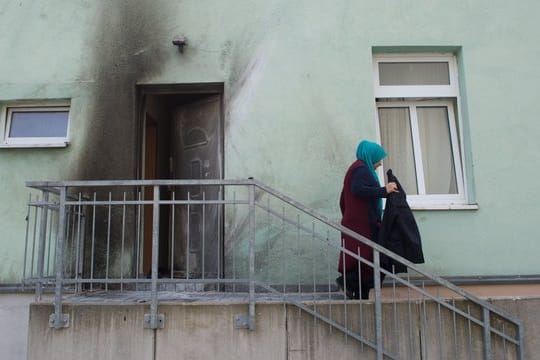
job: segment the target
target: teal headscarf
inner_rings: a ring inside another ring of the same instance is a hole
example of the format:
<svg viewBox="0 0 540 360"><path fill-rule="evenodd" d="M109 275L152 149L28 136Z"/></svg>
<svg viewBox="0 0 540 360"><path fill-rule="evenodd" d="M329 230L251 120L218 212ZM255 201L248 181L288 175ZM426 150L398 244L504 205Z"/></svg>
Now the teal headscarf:
<svg viewBox="0 0 540 360"><path fill-rule="evenodd" d="M357 159L362 160L369 170L377 184L380 186L380 183L377 175L375 171L374 164L386 157L387 153L382 146L376 143L364 140L359 143L356 154ZM379 212L379 215L382 215L382 198L377 199L377 204Z"/></svg>

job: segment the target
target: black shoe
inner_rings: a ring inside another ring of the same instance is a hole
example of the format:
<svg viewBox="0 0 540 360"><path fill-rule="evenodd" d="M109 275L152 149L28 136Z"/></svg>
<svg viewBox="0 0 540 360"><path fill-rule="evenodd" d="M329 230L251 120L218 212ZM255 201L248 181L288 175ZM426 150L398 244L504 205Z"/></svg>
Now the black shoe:
<svg viewBox="0 0 540 360"><path fill-rule="evenodd" d="M341 292L345 292L345 295L350 299L357 299L359 298L355 292L351 290L347 289L348 290L344 291L344 284L343 276L339 276L341 277L336 278L335 282Z"/></svg>

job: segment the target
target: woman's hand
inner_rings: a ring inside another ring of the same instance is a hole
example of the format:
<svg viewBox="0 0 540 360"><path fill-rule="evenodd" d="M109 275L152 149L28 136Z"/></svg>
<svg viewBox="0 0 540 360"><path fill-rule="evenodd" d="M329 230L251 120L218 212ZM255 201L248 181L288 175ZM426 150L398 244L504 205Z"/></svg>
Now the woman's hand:
<svg viewBox="0 0 540 360"><path fill-rule="evenodd" d="M386 188L386 193L398 192L398 188L396 183L394 182L390 182L385 186Z"/></svg>

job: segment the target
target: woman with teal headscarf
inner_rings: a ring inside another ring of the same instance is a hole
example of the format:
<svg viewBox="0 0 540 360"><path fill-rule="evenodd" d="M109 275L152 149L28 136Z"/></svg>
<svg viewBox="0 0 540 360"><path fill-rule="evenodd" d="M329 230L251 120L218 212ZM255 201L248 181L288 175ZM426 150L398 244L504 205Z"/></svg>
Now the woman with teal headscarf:
<svg viewBox="0 0 540 360"><path fill-rule="evenodd" d="M342 214L342 225L369 239L376 241L381 221L382 211L382 199L392 192L397 191L397 184L392 182L385 186L381 186L376 171L387 154L382 146L370 141L364 140L359 143L356 153L357 160L351 164L345 175L340 201L340 206ZM373 287L373 270L368 266L362 263L359 279L358 260L342 252L339 259L338 270L343 275L336 279L338 286L346 290L347 297L367 299L369 295L369 291ZM369 261L373 261L373 253L370 247L345 234L342 234L342 246L353 253L357 254Z"/></svg>
<svg viewBox="0 0 540 360"><path fill-rule="evenodd" d="M375 181L380 187L380 183L377 175L375 169L382 164L382 160L387 156L387 153L382 146L376 143L364 140L359 143L356 154L357 159L362 161L369 171ZM382 198L377 198L377 206L379 217L382 215Z"/></svg>

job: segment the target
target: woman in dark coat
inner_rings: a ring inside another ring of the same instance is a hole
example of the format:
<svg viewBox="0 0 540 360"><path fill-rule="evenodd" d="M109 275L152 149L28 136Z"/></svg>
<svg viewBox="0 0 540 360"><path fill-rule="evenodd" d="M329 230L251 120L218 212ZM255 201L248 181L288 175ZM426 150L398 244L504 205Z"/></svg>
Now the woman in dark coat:
<svg viewBox="0 0 540 360"><path fill-rule="evenodd" d="M357 160L350 166L345 175L340 200L340 205L342 216L342 225L371 240L376 241L381 221L382 209L382 199L392 192L397 191L397 185L393 181L385 186L381 186L375 171L382 163L382 159L387 155L386 151L378 144L365 140L360 142L357 149ZM369 295L369 290L374 287L372 267L362 263L360 275L358 269L359 261L351 256L342 252L339 259L338 270L342 275L335 280L341 289L346 288L346 293L349 298L360 299L367 299ZM349 236L342 234L342 245L348 250L355 254L359 253L361 257L370 261L374 260L372 248Z"/></svg>

